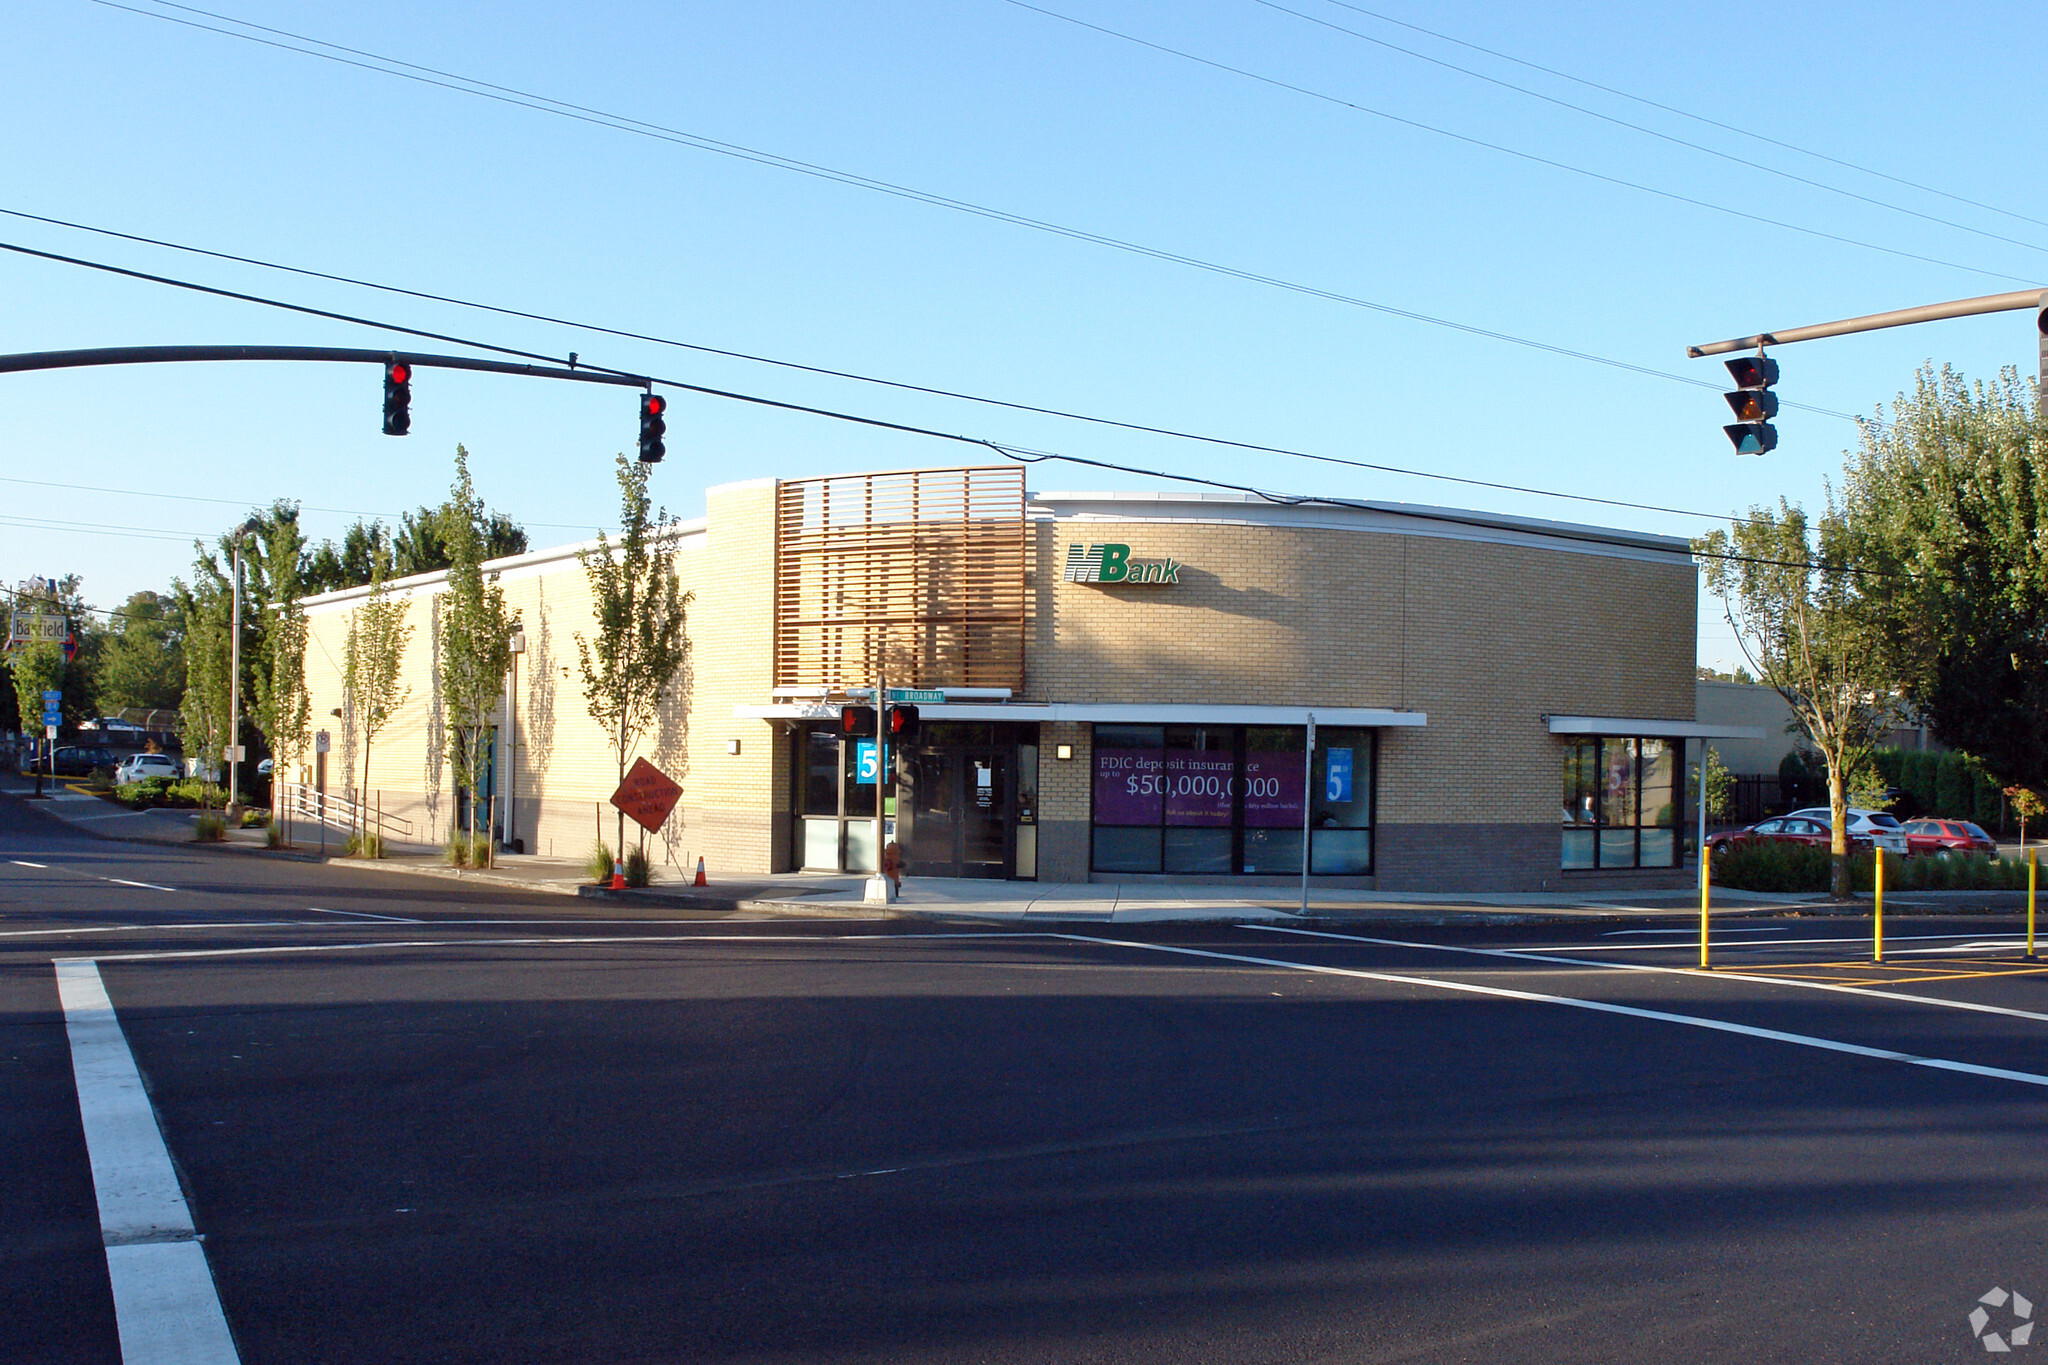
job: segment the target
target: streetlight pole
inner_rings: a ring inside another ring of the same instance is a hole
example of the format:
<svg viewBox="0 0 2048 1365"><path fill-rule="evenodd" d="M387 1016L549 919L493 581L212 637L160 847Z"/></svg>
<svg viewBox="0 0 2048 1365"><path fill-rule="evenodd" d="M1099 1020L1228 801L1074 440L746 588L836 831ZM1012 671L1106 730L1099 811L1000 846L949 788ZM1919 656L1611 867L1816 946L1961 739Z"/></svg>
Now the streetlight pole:
<svg viewBox="0 0 2048 1365"><path fill-rule="evenodd" d="M226 753L228 768L228 798L226 812L230 826L239 826L242 810L237 772L242 751L240 744L240 700L239 696L242 611L241 602L243 572L242 543L244 537L262 531L261 522L253 516L233 532L233 566L231 644L231 702Z"/></svg>

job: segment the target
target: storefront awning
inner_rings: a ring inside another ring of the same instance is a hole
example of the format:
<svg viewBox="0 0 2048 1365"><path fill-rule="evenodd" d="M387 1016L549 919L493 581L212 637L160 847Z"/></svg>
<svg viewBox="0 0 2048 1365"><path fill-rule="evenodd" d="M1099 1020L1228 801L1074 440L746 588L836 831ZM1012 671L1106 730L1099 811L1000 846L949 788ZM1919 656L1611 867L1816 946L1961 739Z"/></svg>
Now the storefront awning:
<svg viewBox="0 0 2048 1365"><path fill-rule="evenodd" d="M1319 726L1381 727L1422 727L1428 723L1425 712L1365 707L1293 707L1262 705L1200 704L1027 703L948 702L919 704L920 719L927 721L1075 722L1080 723L1302 725L1311 713ZM834 720L841 709L836 702L812 701L770 705L734 706L735 719L798 720Z"/></svg>
<svg viewBox="0 0 2048 1365"><path fill-rule="evenodd" d="M1546 717L1550 733L1695 739L1723 738L1732 739L1763 739L1767 735L1764 727L1670 719L1597 716L1550 715Z"/></svg>

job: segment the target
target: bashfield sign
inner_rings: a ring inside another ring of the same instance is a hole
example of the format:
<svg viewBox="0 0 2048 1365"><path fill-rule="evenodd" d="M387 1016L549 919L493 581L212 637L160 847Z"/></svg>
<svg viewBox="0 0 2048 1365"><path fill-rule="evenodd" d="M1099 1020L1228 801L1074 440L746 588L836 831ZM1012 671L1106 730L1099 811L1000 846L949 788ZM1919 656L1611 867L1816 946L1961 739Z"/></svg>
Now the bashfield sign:
<svg viewBox="0 0 2048 1365"><path fill-rule="evenodd" d="M1170 558L1134 559L1129 544L1107 543L1085 545L1077 542L1069 546L1063 577L1064 581L1097 584L1116 583L1150 585L1177 585L1182 564Z"/></svg>

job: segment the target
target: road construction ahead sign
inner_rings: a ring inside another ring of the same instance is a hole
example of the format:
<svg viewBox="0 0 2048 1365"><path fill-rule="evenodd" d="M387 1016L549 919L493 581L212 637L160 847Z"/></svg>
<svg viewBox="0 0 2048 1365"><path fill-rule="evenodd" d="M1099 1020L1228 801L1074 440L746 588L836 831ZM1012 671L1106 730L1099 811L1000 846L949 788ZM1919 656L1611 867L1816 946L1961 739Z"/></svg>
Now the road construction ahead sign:
<svg viewBox="0 0 2048 1365"><path fill-rule="evenodd" d="M681 794L681 787L643 757L636 760L609 802L649 832L657 832L671 813Z"/></svg>

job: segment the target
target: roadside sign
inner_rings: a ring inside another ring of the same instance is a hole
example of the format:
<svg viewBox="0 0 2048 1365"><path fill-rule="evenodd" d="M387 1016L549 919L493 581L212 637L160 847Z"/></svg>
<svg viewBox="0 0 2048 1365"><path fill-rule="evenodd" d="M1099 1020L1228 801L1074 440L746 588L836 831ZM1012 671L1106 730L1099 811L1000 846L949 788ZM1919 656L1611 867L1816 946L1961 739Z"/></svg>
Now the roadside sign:
<svg viewBox="0 0 2048 1365"><path fill-rule="evenodd" d="M62 694L60 690L44 690L41 695L46 707L52 704L61 702Z"/></svg>
<svg viewBox="0 0 2048 1365"><path fill-rule="evenodd" d="M316 753L325 754L331 751L331 736L328 730L323 729L316 732L314 747Z"/></svg>
<svg viewBox="0 0 2048 1365"><path fill-rule="evenodd" d="M636 761L609 802L650 832L658 832L671 813L682 792L681 787L644 757Z"/></svg>
<svg viewBox="0 0 2048 1365"><path fill-rule="evenodd" d="M246 746L238 745L225 745L223 749L223 761L237 763L246 761Z"/></svg>
<svg viewBox="0 0 2048 1365"><path fill-rule="evenodd" d="M54 741L58 735L58 726L54 724L50 724L46 726L46 739Z"/></svg>
<svg viewBox="0 0 2048 1365"><path fill-rule="evenodd" d="M876 741L872 739L861 739L856 741L856 785L871 785L875 783L879 767L879 762L876 749Z"/></svg>
<svg viewBox="0 0 2048 1365"><path fill-rule="evenodd" d="M891 703L922 704L943 704L946 699L946 693L942 690L916 689L893 689L886 690L886 700Z"/></svg>

